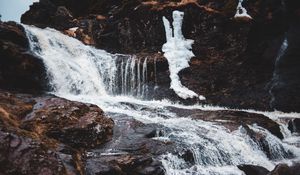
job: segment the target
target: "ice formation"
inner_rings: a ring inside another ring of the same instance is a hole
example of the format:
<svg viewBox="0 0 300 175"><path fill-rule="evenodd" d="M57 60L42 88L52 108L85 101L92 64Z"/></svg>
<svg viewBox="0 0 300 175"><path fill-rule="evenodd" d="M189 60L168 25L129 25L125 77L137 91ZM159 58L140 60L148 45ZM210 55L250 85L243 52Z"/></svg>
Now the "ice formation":
<svg viewBox="0 0 300 175"><path fill-rule="evenodd" d="M168 59L171 83L170 88L173 89L176 94L180 97L184 99L197 97L201 100L205 100L205 97L197 94L186 87L182 85L178 73L183 69L189 67L189 61L194 55L192 51L192 45L194 41L189 39L185 39L182 33L182 24L184 13L179 11L173 11L173 32L170 23L164 16L163 21L165 28L167 42L163 45L162 50L164 52L164 56Z"/></svg>
<svg viewBox="0 0 300 175"><path fill-rule="evenodd" d="M234 18L247 18L252 19L252 17L248 14L246 9L242 6L242 4L244 0L239 0L238 7L237 5L237 10L235 15Z"/></svg>

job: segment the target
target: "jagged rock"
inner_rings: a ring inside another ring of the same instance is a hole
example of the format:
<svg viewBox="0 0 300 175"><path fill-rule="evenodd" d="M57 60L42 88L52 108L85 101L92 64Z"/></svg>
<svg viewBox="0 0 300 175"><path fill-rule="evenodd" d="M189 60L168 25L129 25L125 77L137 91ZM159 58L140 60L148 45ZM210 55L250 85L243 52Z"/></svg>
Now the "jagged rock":
<svg viewBox="0 0 300 175"><path fill-rule="evenodd" d="M0 88L5 89L24 91L29 92L39 92L43 91L47 89L47 81L45 68L42 60L36 57L29 52L29 44L24 30L22 26L13 22L0 22Z"/></svg>

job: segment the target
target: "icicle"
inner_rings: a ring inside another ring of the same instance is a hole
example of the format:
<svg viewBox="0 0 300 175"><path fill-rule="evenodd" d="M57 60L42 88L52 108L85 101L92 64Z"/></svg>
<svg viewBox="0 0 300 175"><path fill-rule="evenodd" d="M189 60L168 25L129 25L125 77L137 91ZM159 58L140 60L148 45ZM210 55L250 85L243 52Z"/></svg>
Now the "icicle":
<svg viewBox="0 0 300 175"><path fill-rule="evenodd" d="M183 69L189 67L189 63L190 59L194 56L193 52L191 51L194 40L185 39L182 33L182 22L184 13L179 11L173 11L173 30L174 34L172 37L172 30L169 21L163 16L163 21L165 28L167 42L163 45L162 50L164 52L164 56L167 58L169 65L171 83L170 88L174 90L174 91L179 97L184 99L197 97L201 100L205 100L205 96L200 96L186 87L182 85L178 73Z"/></svg>
<svg viewBox="0 0 300 175"><path fill-rule="evenodd" d="M125 72L124 67L124 60L122 57L121 68L120 66L121 78L121 82L120 87L121 85L121 94L124 94L124 70Z"/></svg>
<svg viewBox="0 0 300 175"><path fill-rule="evenodd" d="M136 83L135 72L136 74L135 70L136 62L136 58L134 58L136 57L132 58L130 69L131 69L131 75L130 86L130 90L129 90L131 94L132 96L134 91L134 90L136 86L135 83Z"/></svg>
<svg viewBox="0 0 300 175"><path fill-rule="evenodd" d="M157 87L157 58L154 58L154 80L155 84L154 89L157 89L158 85Z"/></svg>
<svg viewBox="0 0 300 175"><path fill-rule="evenodd" d="M143 72L142 70L143 74L142 80L143 82L142 97L143 98L145 98L147 95L147 84L146 86L147 80L147 60L148 58L146 57L143 63Z"/></svg>
<svg viewBox="0 0 300 175"><path fill-rule="evenodd" d="M127 95L128 93L128 84L129 74L130 68L129 63L130 65L130 59L127 59L125 69L125 77L123 87L124 85L124 93L123 94Z"/></svg>

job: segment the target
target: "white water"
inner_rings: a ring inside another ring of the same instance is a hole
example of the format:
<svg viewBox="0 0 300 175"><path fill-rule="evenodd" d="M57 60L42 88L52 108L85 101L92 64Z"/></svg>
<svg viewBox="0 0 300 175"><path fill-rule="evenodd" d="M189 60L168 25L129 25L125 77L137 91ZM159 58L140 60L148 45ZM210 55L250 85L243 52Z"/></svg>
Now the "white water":
<svg viewBox="0 0 300 175"><path fill-rule="evenodd" d="M239 0L236 10L237 10L235 15L234 18L247 18L252 19L252 17L248 14L246 9L242 6L242 4L244 0Z"/></svg>
<svg viewBox="0 0 300 175"><path fill-rule="evenodd" d="M41 29L33 27L25 26L28 32L28 36L31 41L31 47L35 54L42 58L46 65L51 86L53 89L53 93L61 95L67 94L86 95L101 96L114 95L118 95L122 94L128 96L134 96L143 98L147 96L147 89L146 85L147 81L147 71L146 58L143 64L133 56L107 53L106 51L97 49L84 45L76 39L68 37L53 29L48 28L44 29Z"/></svg>
<svg viewBox="0 0 300 175"><path fill-rule="evenodd" d="M124 55L112 55L102 50L98 50L82 44L78 41L52 29L41 29L25 26L30 42L32 51L39 56L44 62L50 77L50 83L54 89L52 93L58 96L72 100L96 104L108 113L125 114L134 117L135 119L145 123L154 123L162 125L167 129L162 132L164 135L154 138L163 141L170 141L177 145L178 155L167 153L160 158L168 175L209 175L213 174L224 175L239 175L243 173L237 169L236 165L243 164L250 164L263 166L271 170L277 162L287 162L291 161L286 154L288 152L293 155L295 159L300 159L300 150L296 147L283 142L271 134L266 130L255 125L249 126L255 133L259 133L271 147L270 154L271 159L263 152L261 147L249 137L245 129L241 127L237 130L232 132L216 123L199 120L195 120L188 117L178 117L176 113L169 109L169 107L184 109L220 110L225 109L220 107L198 106L186 106L177 104L173 104L167 101L145 101L133 98L130 89L138 87L143 95L144 91L143 82L147 80L147 69L146 60L142 61L134 59ZM271 113L251 111L249 112L261 113L268 116L274 120L285 117L300 117L298 113L292 114L288 114L275 112ZM193 153L194 163L189 163L182 159L179 155L184 154L184 150L189 150ZM134 71L140 72L140 79L138 76L132 77ZM121 89L123 96L116 96L118 89Z"/></svg>
<svg viewBox="0 0 300 175"><path fill-rule="evenodd" d="M165 27L166 35L167 42L163 45L162 50L164 52L164 56L168 59L171 83L170 88L173 89L176 94L180 97L184 99L197 97L201 100L205 100L205 97L197 94L191 90L186 87L182 85L178 73L185 68L189 67L189 61L194 55L192 51L192 45L194 41L189 39L185 39L182 33L182 23L184 12L174 11L173 14L173 31L168 20L163 16L163 22Z"/></svg>

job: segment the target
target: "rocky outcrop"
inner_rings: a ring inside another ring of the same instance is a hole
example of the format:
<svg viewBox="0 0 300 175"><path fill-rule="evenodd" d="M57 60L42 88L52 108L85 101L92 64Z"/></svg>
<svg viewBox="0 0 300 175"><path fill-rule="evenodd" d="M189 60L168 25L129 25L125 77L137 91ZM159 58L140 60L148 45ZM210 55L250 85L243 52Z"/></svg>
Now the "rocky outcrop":
<svg viewBox="0 0 300 175"><path fill-rule="evenodd" d="M30 53L29 48L29 44L24 30L22 26L13 22L9 22L5 23L0 21L0 88L4 89L15 90L26 92L35 92L33 93L41 92L47 89L47 81L45 68L43 62L35 56Z"/></svg>
<svg viewBox="0 0 300 175"><path fill-rule="evenodd" d="M26 94L14 94L0 90L0 153L1 173L8 174L83 174L84 172L82 152L87 148L97 147L111 139L112 135L113 121L105 116L101 109L93 105L74 102L51 96L44 96L36 97Z"/></svg>

